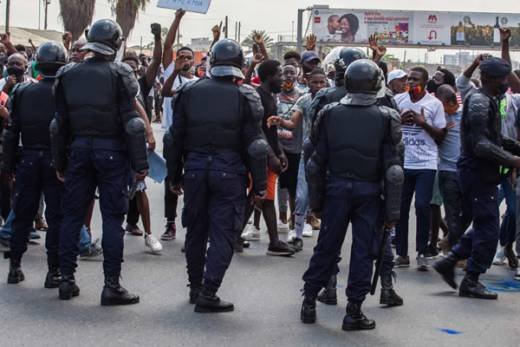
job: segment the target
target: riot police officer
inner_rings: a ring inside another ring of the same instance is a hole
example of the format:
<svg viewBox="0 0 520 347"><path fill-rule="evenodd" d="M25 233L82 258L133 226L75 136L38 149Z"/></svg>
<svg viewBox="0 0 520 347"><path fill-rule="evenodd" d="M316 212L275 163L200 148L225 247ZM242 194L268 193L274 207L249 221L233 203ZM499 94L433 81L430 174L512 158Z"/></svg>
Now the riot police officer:
<svg viewBox="0 0 520 347"><path fill-rule="evenodd" d="M459 296L484 299L497 299L497 294L488 290L478 279L491 266L499 237L499 203L497 199L497 186L500 182L500 166L520 168L520 143L501 135L500 101L508 89L507 78L511 71L511 65L498 57L483 60L480 66L482 88L465 98L461 127L462 152L458 164L458 170L463 198L462 203L466 214L472 218L473 228L464 234L446 257L434 264L434 268L452 288L457 289L454 270L458 260L467 259L466 274L460 285Z"/></svg>
<svg viewBox="0 0 520 347"><path fill-rule="evenodd" d="M335 78L335 87L324 89L318 92L311 105L311 111L312 123L316 122L320 111L327 105L331 103L338 102L347 94L344 83L345 79L345 73L350 64L360 59L367 59L366 53L356 48L345 48L340 51L339 57L334 63L336 71ZM387 243L384 247L385 251L382 264L381 273L381 285L380 304L390 307L403 305L403 299L398 295L393 286L393 279L396 275L393 271L394 261L390 238L388 238ZM327 285L324 289L318 296L318 301L330 305L337 305L337 295L336 291L337 279L336 277L340 267L336 267L336 270L331 277ZM377 95L377 102L378 106L387 106L397 111L397 106L389 90L386 87L379 90ZM307 160L316 142L316 136L314 130L311 135L311 143L304 143L305 160ZM338 263L341 259L339 253L338 255Z"/></svg>
<svg viewBox="0 0 520 347"><path fill-rule="evenodd" d="M322 214L322 226L318 242L308 268L304 275L304 299L301 312L301 320L305 323L314 323L316 319L316 300L319 290L325 286L337 269L337 260L349 223L352 222L353 242L351 252L349 278L346 292L348 298L347 313L343 322L343 330L375 329L375 322L366 318L361 311L361 305L369 291L373 264L377 251L375 245L382 243L383 229L392 227L399 218L401 188L404 177L398 146L401 141L400 116L395 110L377 104L377 93L383 87L384 79L378 66L370 60L362 59L354 62L348 67L345 76L346 96L337 103L328 104L320 113L319 123L315 124L317 135L317 144L306 166L311 209ZM380 198L383 193L384 201Z"/></svg>
<svg viewBox="0 0 520 347"><path fill-rule="evenodd" d="M337 102L345 96L346 92L344 85L344 78L347 67L353 62L360 59L367 59L366 55L362 50L355 48L344 48L340 51L339 58L334 62L335 72L335 85L336 86L324 89L318 92L311 105L311 114L314 121L319 112L327 105L334 102Z"/></svg>
<svg viewBox="0 0 520 347"><path fill-rule="evenodd" d="M146 152L145 126L135 109L138 84L131 69L126 64L112 62L122 42L122 30L113 20L106 19L95 22L88 33L88 42L82 49L92 52L93 56L79 64L68 64L59 71L56 90L57 113L51 129L54 162L58 177L65 180L63 203L64 213L60 241L60 264L62 279L59 289L59 299L68 300L80 293L74 277L78 247L79 232L84 222L89 205L94 197L95 188L99 188L103 230L102 244L104 255L103 264L105 283L101 297L101 305L118 305L139 303L139 297L130 293L119 284L123 251L123 221L128 208L128 192L127 185L130 166L137 174L135 179L142 179L147 173L148 166Z"/></svg>
<svg viewBox="0 0 520 347"><path fill-rule="evenodd" d="M184 207L182 217L183 226L187 228L185 250L190 289L190 303L196 303L195 312L225 312L234 310L234 304L222 301L216 294L232 258L235 240L240 236L245 210L247 182L247 171L251 171L253 192L258 196L264 196L266 187L267 143L261 136L260 123L263 116L263 110L258 93L248 85L237 86L236 82L243 78L241 70L244 58L241 48L235 41L226 39L214 44L211 54L211 79L200 80L187 85L181 90L175 103L174 120L164 140L165 156L168 167L168 177L173 178L174 191L178 194L184 189Z"/></svg>
<svg viewBox="0 0 520 347"><path fill-rule="evenodd" d="M3 149L4 153L4 170L13 175L16 171L15 191L13 207L15 217L13 221L13 235L11 240L10 267L8 282L14 284L24 280L24 275L21 269L21 259L23 254L27 249L28 238L32 228L32 221L38 210L41 194L44 194L46 206L46 217L49 227L46 234L46 240L48 271L44 286L46 288L58 288L60 279L58 254L59 242L59 235L62 218L61 202L63 190L62 183L57 179L52 162L49 126L54 116L56 109L53 94L53 86L58 69L67 62L67 54L65 49L61 44L54 42L47 42L40 46L36 54L36 67L43 78L39 83L28 82L16 85L11 96L9 109L11 110L8 126L4 133ZM21 150L17 147L21 138Z"/></svg>

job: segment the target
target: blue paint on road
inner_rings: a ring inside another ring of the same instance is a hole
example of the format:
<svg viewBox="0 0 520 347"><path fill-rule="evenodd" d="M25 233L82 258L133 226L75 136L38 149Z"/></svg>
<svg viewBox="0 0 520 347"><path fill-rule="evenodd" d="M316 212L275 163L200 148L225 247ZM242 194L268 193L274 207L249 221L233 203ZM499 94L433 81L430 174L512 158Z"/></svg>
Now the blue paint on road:
<svg viewBox="0 0 520 347"><path fill-rule="evenodd" d="M463 333L460 331L455 330L451 329L444 328L440 328L439 331L443 332L450 335L458 335Z"/></svg>
<svg viewBox="0 0 520 347"><path fill-rule="evenodd" d="M491 281L487 282L486 285L487 286L489 290L500 292L520 292L520 281L513 280L511 279L507 279L509 280Z"/></svg>

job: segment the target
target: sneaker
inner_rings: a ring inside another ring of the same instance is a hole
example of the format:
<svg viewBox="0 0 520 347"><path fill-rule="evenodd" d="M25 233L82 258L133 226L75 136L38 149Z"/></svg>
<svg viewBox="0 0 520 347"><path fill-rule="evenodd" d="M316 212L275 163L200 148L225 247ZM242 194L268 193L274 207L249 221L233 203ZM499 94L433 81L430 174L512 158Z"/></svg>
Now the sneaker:
<svg viewBox="0 0 520 347"><path fill-rule="evenodd" d="M295 252L293 248L289 245L286 243L282 241L277 241L276 243L272 244L270 244L268 248L267 255L276 256L292 256Z"/></svg>
<svg viewBox="0 0 520 347"><path fill-rule="evenodd" d="M302 234L303 237L313 237L313 229L311 225L307 224L305 224L304 227Z"/></svg>
<svg viewBox="0 0 520 347"><path fill-rule="evenodd" d="M141 231L137 225L133 224L128 224L128 222L125 228L125 231L134 236L143 236L143 231Z"/></svg>
<svg viewBox="0 0 520 347"><path fill-rule="evenodd" d="M87 249L81 252L80 253L80 259L84 260L91 259L97 257L103 253L103 249L99 246L99 239L96 239Z"/></svg>
<svg viewBox="0 0 520 347"><path fill-rule="evenodd" d="M41 239L41 237L37 231L33 230L32 232L31 230L30 236L30 240L37 240Z"/></svg>
<svg viewBox="0 0 520 347"><path fill-rule="evenodd" d="M400 256L398 256L395 260L395 265L393 265L397 268L406 268L410 267L410 263L409 256L404 256L406 257Z"/></svg>
<svg viewBox="0 0 520 347"><path fill-rule="evenodd" d="M518 268L519 264L518 260L514 251L511 244L509 244L505 247L504 252L504 254L507 259L509 267L513 269L514 269Z"/></svg>
<svg viewBox="0 0 520 347"><path fill-rule="evenodd" d="M281 221L279 221L277 225L277 229L278 233L288 233L289 231L289 226L288 224Z"/></svg>
<svg viewBox="0 0 520 347"><path fill-rule="evenodd" d="M424 257L429 259L436 258L439 254L438 250L437 249L435 245L429 244L426 249L425 254L424 252Z"/></svg>
<svg viewBox="0 0 520 347"><path fill-rule="evenodd" d="M37 217L35 221L35 225L34 226L35 230L43 231L47 231L48 230L48 226L44 218Z"/></svg>
<svg viewBox="0 0 520 347"><path fill-rule="evenodd" d="M417 270L420 271L428 271L428 259L423 254L419 254L417 257Z"/></svg>
<svg viewBox="0 0 520 347"><path fill-rule="evenodd" d="M514 276L514 280L520 281L520 268L518 269L517 269L515 274Z"/></svg>
<svg viewBox="0 0 520 347"><path fill-rule="evenodd" d="M320 219L319 219L312 214L308 216L307 222L311 225L313 230L320 230L321 226L321 222Z"/></svg>
<svg viewBox="0 0 520 347"><path fill-rule="evenodd" d="M438 242L438 246L441 250L444 255L448 254L448 253L451 249L451 247L447 238L444 238Z"/></svg>
<svg viewBox="0 0 520 347"><path fill-rule="evenodd" d="M164 241L171 241L176 239L176 227L175 222L168 222L166 225L166 229L164 233L161 236L161 240Z"/></svg>
<svg viewBox="0 0 520 347"><path fill-rule="evenodd" d="M242 237L244 240L251 241L259 241L260 239L260 229L258 229L253 225L247 225L242 235Z"/></svg>
<svg viewBox="0 0 520 347"><path fill-rule="evenodd" d="M303 247L303 240L299 238L294 238L292 242L291 241L291 245L296 253L302 251Z"/></svg>
<svg viewBox="0 0 520 347"><path fill-rule="evenodd" d="M162 250L162 246L160 242L152 235L151 234L149 235L145 235L145 246L149 248L150 249L152 253L157 254L161 252Z"/></svg>
<svg viewBox="0 0 520 347"><path fill-rule="evenodd" d="M296 240L296 234L295 230L291 230L288 234L287 239L287 243L291 244L292 243L295 238Z"/></svg>
<svg viewBox="0 0 520 347"><path fill-rule="evenodd" d="M493 265L501 265L505 264L506 260L505 249L505 247L499 246L493 260Z"/></svg>

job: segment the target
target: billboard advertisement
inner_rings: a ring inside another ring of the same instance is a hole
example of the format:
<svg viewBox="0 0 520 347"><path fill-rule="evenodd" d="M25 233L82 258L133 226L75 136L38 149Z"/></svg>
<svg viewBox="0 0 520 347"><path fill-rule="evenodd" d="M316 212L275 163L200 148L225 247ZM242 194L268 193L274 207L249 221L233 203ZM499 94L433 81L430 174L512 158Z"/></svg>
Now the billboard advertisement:
<svg viewBox="0 0 520 347"><path fill-rule="evenodd" d="M409 11L346 9L335 9L315 7L312 14L313 32L317 37L320 43L341 44L367 44L369 35L377 35L380 44L390 45L465 46L490 46L499 45L499 27L506 27L512 30L512 46L520 46L520 14L471 13L430 11Z"/></svg>

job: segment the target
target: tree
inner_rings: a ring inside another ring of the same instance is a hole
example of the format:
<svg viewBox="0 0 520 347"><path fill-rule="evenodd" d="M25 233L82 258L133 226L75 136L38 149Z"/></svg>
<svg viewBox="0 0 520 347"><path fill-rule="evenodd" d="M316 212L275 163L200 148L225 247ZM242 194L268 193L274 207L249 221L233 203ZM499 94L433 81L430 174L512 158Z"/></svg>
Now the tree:
<svg viewBox="0 0 520 347"><path fill-rule="evenodd" d="M94 13L95 5L95 0L60 0L60 13L64 26L65 31L71 32L73 40L76 40L83 35L86 28L91 24Z"/></svg>
<svg viewBox="0 0 520 347"><path fill-rule="evenodd" d="M134 27L138 16L139 10L144 10L146 6L150 0L110 0L113 5L113 9L116 15L116 19L117 23L122 27L123 35L127 38Z"/></svg>
<svg viewBox="0 0 520 347"><path fill-rule="evenodd" d="M263 30L254 30L246 39L241 42L241 45L247 47L251 47L254 43L255 42L253 38L254 34L260 34L267 49L268 49L272 48L274 44L274 40Z"/></svg>

